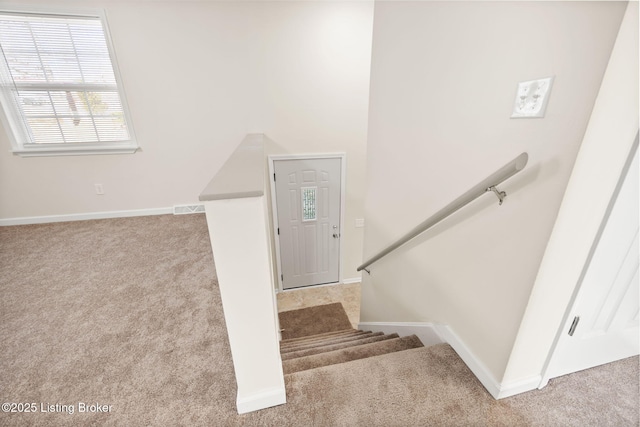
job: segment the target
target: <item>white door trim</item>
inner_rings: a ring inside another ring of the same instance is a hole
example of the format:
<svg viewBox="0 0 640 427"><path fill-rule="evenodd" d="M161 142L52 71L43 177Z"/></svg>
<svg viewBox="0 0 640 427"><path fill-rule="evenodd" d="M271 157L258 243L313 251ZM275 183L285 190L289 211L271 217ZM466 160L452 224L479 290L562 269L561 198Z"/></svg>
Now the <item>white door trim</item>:
<svg viewBox="0 0 640 427"><path fill-rule="evenodd" d="M270 190L274 236L276 256L276 268L277 274L278 292L283 292L283 288L280 245L278 236L275 231L278 227L277 201L275 196L276 192L274 179L275 167L274 162L281 160L302 160L325 159L335 159L337 158L341 160L340 209L340 232L341 236L339 244L339 278L337 283L341 283L343 279L344 239L341 237L344 236L345 205L346 201L346 153L328 153L320 154L298 154L268 155Z"/></svg>
<svg viewBox="0 0 640 427"><path fill-rule="evenodd" d="M637 133L633 144L617 184L613 192L604 216L600 225L581 273L570 300L567 305L563 319L558 329L542 370L540 384L539 382L538 389L544 388L552 377L551 374L553 360L556 354L561 337L568 331L568 326L577 305L582 287L582 283L590 265L596 249L622 186L632 164L635 156L639 148L639 137L640 133Z"/></svg>

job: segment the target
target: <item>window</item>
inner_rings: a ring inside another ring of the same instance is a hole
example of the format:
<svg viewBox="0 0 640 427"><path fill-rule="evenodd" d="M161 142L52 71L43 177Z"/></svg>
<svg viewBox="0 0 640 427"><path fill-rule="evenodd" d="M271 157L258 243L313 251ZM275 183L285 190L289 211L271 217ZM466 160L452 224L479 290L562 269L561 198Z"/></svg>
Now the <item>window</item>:
<svg viewBox="0 0 640 427"><path fill-rule="evenodd" d="M302 195L302 201L303 221L311 221L316 220L316 193L317 187L301 187Z"/></svg>
<svg viewBox="0 0 640 427"><path fill-rule="evenodd" d="M0 100L2 104L4 124L12 135L13 151L21 155L38 155L132 153L137 149L121 86L118 82L117 71L103 19L99 16L51 15L0 11Z"/></svg>

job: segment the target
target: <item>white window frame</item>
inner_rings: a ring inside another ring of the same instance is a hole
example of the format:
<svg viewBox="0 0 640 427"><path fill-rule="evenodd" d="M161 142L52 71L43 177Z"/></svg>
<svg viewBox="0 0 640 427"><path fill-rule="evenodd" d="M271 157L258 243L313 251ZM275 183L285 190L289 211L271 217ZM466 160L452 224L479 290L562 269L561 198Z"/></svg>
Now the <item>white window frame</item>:
<svg viewBox="0 0 640 427"><path fill-rule="evenodd" d="M77 155L112 154L128 154L135 153L139 148L135 134L118 64L109 29L106 13L104 9L88 9L82 8L66 9L43 7L26 7L0 6L0 12L6 12L15 14L72 17L98 18L101 22L115 78L117 88L125 119L127 123L127 128L130 138L124 141L104 142L27 144L19 138L15 128L23 125L14 122L6 112L5 108L11 108L12 101L6 99L0 90L0 97L2 104L0 111L0 118L10 141L13 153L23 157Z"/></svg>

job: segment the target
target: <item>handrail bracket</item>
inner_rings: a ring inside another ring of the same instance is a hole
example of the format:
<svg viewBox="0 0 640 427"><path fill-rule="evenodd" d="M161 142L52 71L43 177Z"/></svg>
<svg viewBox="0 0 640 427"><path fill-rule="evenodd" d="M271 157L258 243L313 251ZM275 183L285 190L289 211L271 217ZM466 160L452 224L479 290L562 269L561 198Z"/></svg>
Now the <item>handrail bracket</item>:
<svg viewBox="0 0 640 427"><path fill-rule="evenodd" d="M499 200L499 205L502 205L505 198L506 198L507 194L505 191L498 191L500 190L495 187L497 186L492 186L486 189L488 190L485 191L492 191L496 196Z"/></svg>

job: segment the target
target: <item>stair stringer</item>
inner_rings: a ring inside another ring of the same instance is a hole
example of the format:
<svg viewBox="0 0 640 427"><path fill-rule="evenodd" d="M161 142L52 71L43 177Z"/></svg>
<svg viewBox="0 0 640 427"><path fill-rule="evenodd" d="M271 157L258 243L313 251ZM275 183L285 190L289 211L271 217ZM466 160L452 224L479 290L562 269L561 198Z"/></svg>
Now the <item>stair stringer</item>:
<svg viewBox="0 0 640 427"><path fill-rule="evenodd" d="M501 399L538 388L542 377L538 375L517 381L506 383L499 382L480 360L473 353L453 330L449 325L426 322L360 322L357 329L369 330L373 332L396 333L401 337L415 334L426 347L442 343L447 343L452 347L490 394L496 399Z"/></svg>

